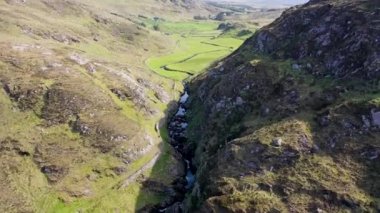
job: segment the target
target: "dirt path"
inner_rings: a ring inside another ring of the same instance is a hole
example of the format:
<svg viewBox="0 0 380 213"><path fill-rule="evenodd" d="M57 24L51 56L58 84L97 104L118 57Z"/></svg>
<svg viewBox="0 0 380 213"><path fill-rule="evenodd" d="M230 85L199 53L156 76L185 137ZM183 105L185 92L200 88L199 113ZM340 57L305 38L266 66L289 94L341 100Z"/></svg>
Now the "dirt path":
<svg viewBox="0 0 380 213"><path fill-rule="evenodd" d="M146 171L154 166L158 160L161 154L161 152L158 152L151 160L138 170L134 173L129 176L123 181L119 184L117 188L124 188L128 187L131 183L135 182L138 177Z"/></svg>

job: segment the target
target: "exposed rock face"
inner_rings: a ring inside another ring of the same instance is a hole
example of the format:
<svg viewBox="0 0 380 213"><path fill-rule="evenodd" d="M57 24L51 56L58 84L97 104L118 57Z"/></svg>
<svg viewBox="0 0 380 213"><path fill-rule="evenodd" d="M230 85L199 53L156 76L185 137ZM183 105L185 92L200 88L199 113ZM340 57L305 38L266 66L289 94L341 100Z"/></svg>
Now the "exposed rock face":
<svg viewBox="0 0 380 213"><path fill-rule="evenodd" d="M80 113L81 111L89 109L89 102L85 100L79 98L74 94L57 88L53 88L48 91L45 97L45 104L42 110L42 117L47 120L51 124L66 123L70 118L70 117Z"/></svg>
<svg viewBox="0 0 380 213"><path fill-rule="evenodd" d="M380 112L377 112L374 110L371 111L372 120L374 125L380 126ZM368 126L369 126L369 124L365 124Z"/></svg>
<svg viewBox="0 0 380 213"><path fill-rule="evenodd" d="M44 166L41 168L41 172L45 174L50 182L56 182L62 178L63 176L67 174L67 170L64 168L55 165L51 165L49 166Z"/></svg>
<svg viewBox="0 0 380 213"><path fill-rule="evenodd" d="M59 42L67 44L76 43L80 43L80 40L78 38L68 35L56 33L52 35L52 39L53 39Z"/></svg>
<svg viewBox="0 0 380 213"><path fill-rule="evenodd" d="M18 103L18 107L22 110L25 110L32 109L41 101L41 97L44 93L45 92L45 88L41 86L30 84L24 84L20 83L16 84L12 83L4 83L4 84L3 88L8 95L16 102Z"/></svg>
<svg viewBox="0 0 380 213"><path fill-rule="evenodd" d="M196 147L194 151L198 182L184 208L190 212L197 210L204 212L305 212L378 211L379 201L372 201L380 196L380 185L376 177L380 174L379 151L380 142L379 113L380 106L379 71L379 21L379 3L372 1L348 1L314 0L303 6L289 9L275 22L259 31L238 50L229 57L219 63L207 73L193 81L190 87L193 95L188 112L195 118L189 120L188 135L189 147Z"/></svg>
<svg viewBox="0 0 380 213"><path fill-rule="evenodd" d="M262 30L255 36L246 42L246 47L251 48L255 51L274 55L278 57L289 58L297 60L306 60L313 57L316 63L310 68L313 73L321 75L332 75L336 77L358 76L366 78L376 77L380 77L380 24L378 21L380 16L378 3L367 1L347 1L343 2L323 1L314 0L301 7L295 7L286 11L280 18Z"/></svg>
<svg viewBox="0 0 380 213"><path fill-rule="evenodd" d="M6 3L11 4L21 4L26 3L26 0L5 0Z"/></svg>

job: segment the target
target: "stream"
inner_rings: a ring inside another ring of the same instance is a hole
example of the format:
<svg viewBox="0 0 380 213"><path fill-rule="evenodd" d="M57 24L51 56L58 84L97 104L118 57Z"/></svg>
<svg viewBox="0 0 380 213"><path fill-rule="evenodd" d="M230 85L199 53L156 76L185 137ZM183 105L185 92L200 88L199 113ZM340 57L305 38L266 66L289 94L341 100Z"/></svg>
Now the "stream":
<svg viewBox="0 0 380 213"><path fill-rule="evenodd" d="M170 140L170 144L174 147L176 151L180 153L186 170L184 179L186 180L185 189L180 199L176 199L169 205L165 207L160 209L159 212L181 212L180 207L178 210L178 204L182 202L185 198L185 194L190 191L193 187L196 180L195 175L195 169L192 165L192 156L188 153L186 153L185 148L185 144L187 140L186 136L186 132L188 125L186 118L187 109L186 108L186 104L189 98L189 94L186 88L185 91L180 98L178 104L178 109L176 113L169 121L168 126Z"/></svg>

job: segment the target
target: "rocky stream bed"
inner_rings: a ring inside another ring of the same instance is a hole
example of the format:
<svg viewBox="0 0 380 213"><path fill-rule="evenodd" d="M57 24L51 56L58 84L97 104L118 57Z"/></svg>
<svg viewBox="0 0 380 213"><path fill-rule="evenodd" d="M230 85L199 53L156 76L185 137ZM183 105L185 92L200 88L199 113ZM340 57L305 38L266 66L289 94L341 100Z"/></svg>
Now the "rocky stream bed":
<svg viewBox="0 0 380 213"><path fill-rule="evenodd" d="M195 169L192 165L192 160L193 156L187 152L184 146L187 140L186 136L186 132L188 125L186 118L187 109L186 104L189 98L189 95L186 89L180 98L178 104L178 108L176 112L169 121L167 127L169 131L170 140L169 142L172 147L178 152L181 157L186 169L184 177L179 177L178 182L181 182L180 187L174 186L179 184L173 184L173 188L175 196L172 196L169 201L161 204L159 208L157 208L152 212L156 212L177 213L182 212L182 202L185 198L187 192L188 192L193 188L195 181Z"/></svg>

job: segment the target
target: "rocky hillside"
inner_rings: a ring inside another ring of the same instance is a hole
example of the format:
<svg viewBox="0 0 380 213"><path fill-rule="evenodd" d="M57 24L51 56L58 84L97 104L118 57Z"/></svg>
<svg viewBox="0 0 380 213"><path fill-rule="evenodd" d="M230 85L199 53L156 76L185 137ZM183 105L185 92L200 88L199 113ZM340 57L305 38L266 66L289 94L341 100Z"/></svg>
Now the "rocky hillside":
<svg viewBox="0 0 380 213"><path fill-rule="evenodd" d="M160 120L165 117L164 110L180 88L170 80L161 77L146 69L144 62L150 55L168 52L175 44L171 39L140 24L138 14L128 13L126 8L133 12L144 11L143 3L138 4L134 1L122 4L118 1L87 1L35 0L20 1L16 0L0 0L0 7L0 118L0 212L54 212L58 209L62 211L73 212L79 209L92 212L98 209L109 211L120 209L131 212L147 204L159 202L163 196L149 192L139 195L140 186L136 182L137 177L163 157L163 164L171 165L158 171L164 174L158 182L164 187L181 174L182 170L176 159L167 153L170 149L163 150L159 132ZM138 195L142 201L137 204Z"/></svg>
<svg viewBox="0 0 380 213"><path fill-rule="evenodd" d="M202 3L198 0L160 0L163 2L168 2L178 6L180 6L191 9L194 9L195 6L198 6Z"/></svg>
<svg viewBox="0 0 380 213"><path fill-rule="evenodd" d="M154 16L170 20L180 20L186 18L191 18L195 15L203 15L208 16L209 12L203 3L199 0L146 0L132 1L134 0L118 1L113 0L111 1L97 1L95 5L97 5L101 9L112 7L114 11L119 11L120 14L130 14L146 16ZM74 0L81 3L85 2L90 5L93 4L91 0Z"/></svg>
<svg viewBox="0 0 380 213"><path fill-rule="evenodd" d="M209 72L199 77L190 84L189 122L187 151L195 155L194 163L197 168L197 183L184 207L190 212L196 210L203 212L380 212L380 5L378 1L364 0L313 0L305 5L289 9L276 21L259 31L232 55L211 68Z"/></svg>

